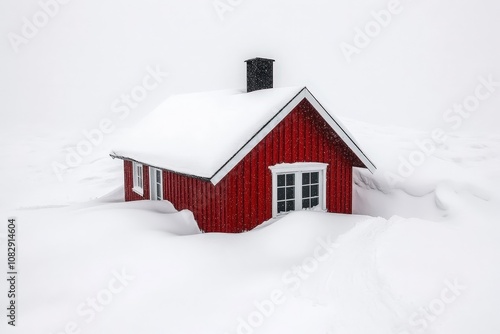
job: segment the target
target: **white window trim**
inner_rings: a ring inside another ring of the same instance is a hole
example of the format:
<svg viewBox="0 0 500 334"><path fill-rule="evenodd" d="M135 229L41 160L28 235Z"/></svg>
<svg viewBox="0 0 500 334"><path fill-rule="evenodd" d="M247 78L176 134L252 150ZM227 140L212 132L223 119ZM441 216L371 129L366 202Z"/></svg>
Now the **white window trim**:
<svg viewBox="0 0 500 334"><path fill-rule="evenodd" d="M326 193L327 177L326 170L329 164L321 163L292 163L290 164L280 164L268 167L272 173L272 205L273 217L283 216L289 212L283 212L278 215L277 204L277 176L281 174L288 174L295 173L295 211L299 211L302 210L302 172L320 172L319 182L321 198L320 199L321 210L326 211Z"/></svg>
<svg viewBox="0 0 500 334"><path fill-rule="evenodd" d="M160 173L160 184L161 188L160 199L158 200L163 200L163 186L164 188L163 181L163 171L160 169L151 167L150 170L149 177L150 175L150 199L153 200L157 200L156 187L156 172L159 171Z"/></svg>
<svg viewBox="0 0 500 334"><path fill-rule="evenodd" d="M144 167L141 163L133 162L133 186L132 190L141 196L145 195L144 194L143 184L144 182ZM142 184L138 184L138 180L137 167L140 167L141 171L140 179L142 180Z"/></svg>

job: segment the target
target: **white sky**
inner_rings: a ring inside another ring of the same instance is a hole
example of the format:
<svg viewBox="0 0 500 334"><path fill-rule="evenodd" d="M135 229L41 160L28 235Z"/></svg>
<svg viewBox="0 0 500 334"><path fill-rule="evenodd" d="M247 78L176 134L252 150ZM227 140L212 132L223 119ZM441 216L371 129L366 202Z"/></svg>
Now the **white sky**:
<svg viewBox="0 0 500 334"><path fill-rule="evenodd" d="M111 102L140 82L146 73L146 67L158 65L170 73L166 83L152 93L135 111L131 121L151 110L170 94L245 87L245 59L257 56L275 58L275 87L307 85L333 114L367 121L430 129L443 124L442 116L445 110L475 91L478 76L492 74L500 81L500 48L498 38L500 27L500 2L493 0L454 0L430 1L402 0L403 12L395 17L374 41L348 64L340 51L340 42L352 42L355 26L362 27L372 19L370 13L387 7L388 1L352 1L245 0L221 21L214 10L212 0L173 1L169 0L120 1L74 0L60 8L59 13L26 45L15 54L6 35L10 32L20 33L24 17L32 18L40 8L37 0L3 0L0 4L0 68L1 116L7 126L29 122L48 121L78 132L84 127L94 126L102 117L109 115ZM473 116L465 122L461 130L496 130L500 100L500 88L493 98L487 100Z"/></svg>

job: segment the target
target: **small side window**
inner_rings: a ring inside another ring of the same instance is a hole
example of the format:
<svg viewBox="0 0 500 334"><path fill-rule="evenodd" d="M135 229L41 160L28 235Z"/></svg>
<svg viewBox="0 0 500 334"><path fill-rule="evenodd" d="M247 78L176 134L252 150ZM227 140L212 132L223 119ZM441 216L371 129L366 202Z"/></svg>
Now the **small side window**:
<svg viewBox="0 0 500 334"><path fill-rule="evenodd" d="M163 200L163 174L162 170L154 168L150 168L150 199L153 200Z"/></svg>
<svg viewBox="0 0 500 334"><path fill-rule="evenodd" d="M142 196L143 196L143 165L139 163L135 162L133 162L133 191Z"/></svg>

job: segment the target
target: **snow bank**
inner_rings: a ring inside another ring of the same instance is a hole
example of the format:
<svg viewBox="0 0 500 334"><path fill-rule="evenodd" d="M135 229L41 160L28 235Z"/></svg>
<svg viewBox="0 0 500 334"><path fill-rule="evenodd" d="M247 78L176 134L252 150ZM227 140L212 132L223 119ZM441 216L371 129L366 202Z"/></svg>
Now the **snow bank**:
<svg viewBox="0 0 500 334"><path fill-rule="evenodd" d="M96 197L121 183L120 171L108 158L110 178L99 163L85 163L68 173L68 181L58 185L44 176L44 165L19 166L13 179L32 191L17 200L30 208L15 211L2 209L1 216L16 216L20 224L20 262L19 327L6 333L62 333L65 327L74 325L84 333L239 333L371 333L415 334L419 333L458 334L500 332L500 321L496 315L500 307L499 227L500 150L499 137L454 135L410 177L400 184L392 184L384 177L384 172L397 172L399 156L414 151L414 140L426 135L406 129L368 126L352 122L347 125L380 168L376 175L356 169L354 203L357 215L340 215L317 212L297 212L269 222L250 232L236 235L201 234L189 211L178 212L167 202L146 202L123 203L121 188L100 199L69 205L67 193L81 199ZM5 249L5 225L0 228L0 248ZM44 182L29 177L23 184L23 174L33 172ZM39 145L58 148L48 140ZM5 282L0 282L0 290L5 291ZM43 208L54 203L62 207ZM34 188L38 184L48 185L40 189ZM30 141L36 144L36 135Z"/></svg>

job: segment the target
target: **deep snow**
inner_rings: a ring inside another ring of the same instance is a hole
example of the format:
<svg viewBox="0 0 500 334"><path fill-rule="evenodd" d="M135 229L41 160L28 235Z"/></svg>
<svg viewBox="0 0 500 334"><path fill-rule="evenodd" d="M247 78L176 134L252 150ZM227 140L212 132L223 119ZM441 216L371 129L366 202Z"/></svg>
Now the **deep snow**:
<svg viewBox="0 0 500 334"><path fill-rule="evenodd" d="M234 333L252 330L256 333L445 333L456 334L477 332L494 334L500 330L500 322L495 315L500 308L499 268L500 234L498 204L500 140L496 135L473 136L454 134L409 178L399 184L388 183L384 173L398 169L398 154L403 156L414 149L414 139L425 138L425 133L404 129L372 126L351 120L345 122L369 153L378 156L379 171L375 176L364 170L355 170L355 210L359 215L348 216L310 212L295 213L250 232L238 235L199 234L190 212L177 213L169 203L122 203L122 188L98 200L87 201L98 193L104 194L121 183L120 166L109 158L83 164L66 174L66 181L61 184L37 165L18 165L19 174L39 175L39 179L27 178L24 189L35 189L42 183L45 196L29 198L16 210L13 201L2 209L2 217L16 216L20 223L20 264L19 327L7 333L58 333L73 322L85 333ZM105 298L109 283L123 271L134 278L99 312L92 312L87 298ZM255 304L268 305L263 325L253 328L241 323L260 323ZM321 261L312 260L318 253L322 259L325 252L316 250L320 244L331 244L332 254ZM46 137L45 146L61 150L59 138ZM284 294L273 308L264 302L280 291ZM5 249L5 233L3 229L0 249ZM376 154L379 145L386 147L386 151ZM101 172L104 165L110 174Z"/></svg>

